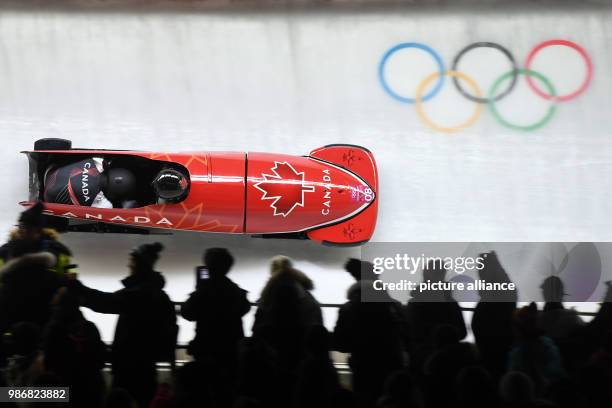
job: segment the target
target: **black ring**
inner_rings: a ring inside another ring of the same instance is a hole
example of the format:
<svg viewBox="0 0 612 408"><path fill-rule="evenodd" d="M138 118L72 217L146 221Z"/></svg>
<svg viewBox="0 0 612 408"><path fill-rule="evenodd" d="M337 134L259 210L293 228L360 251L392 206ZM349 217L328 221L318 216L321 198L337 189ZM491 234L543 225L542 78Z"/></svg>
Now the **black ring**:
<svg viewBox="0 0 612 408"><path fill-rule="evenodd" d="M511 92L514 88L517 82L519 74L518 73L518 67L514 58L508 49L499 44L491 42L476 42L464 47L456 56L453 61L452 68L453 71L457 71L459 60L468 52L473 49L483 47L493 48L498 50L506 56L512 65L513 76L506 90L502 92L493 99L495 102L500 100ZM453 76L453 81L458 91L465 97L474 102L485 104L491 102L491 98L485 98L473 96L462 88L458 78Z"/></svg>

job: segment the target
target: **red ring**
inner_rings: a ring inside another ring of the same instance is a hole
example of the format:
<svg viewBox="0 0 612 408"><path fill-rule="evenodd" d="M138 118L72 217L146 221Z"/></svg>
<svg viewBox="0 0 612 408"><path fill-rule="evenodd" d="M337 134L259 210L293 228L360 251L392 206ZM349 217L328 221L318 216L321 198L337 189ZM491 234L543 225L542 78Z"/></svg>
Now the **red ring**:
<svg viewBox="0 0 612 408"><path fill-rule="evenodd" d="M559 102L568 101L577 97L587 89L591 82L593 74L593 65L591 59L583 47L571 41L555 39L546 41L539 44L532 49L528 55L525 65L525 69L529 70L534 58L536 54L544 48L551 46L558 45L566 46L572 48L580 54L584 60L587 66L587 76L579 88L574 92L564 95L553 96L539 89L533 80L533 78L529 76L526 77L528 83L532 90L542 97L555 102Z"/></svg>

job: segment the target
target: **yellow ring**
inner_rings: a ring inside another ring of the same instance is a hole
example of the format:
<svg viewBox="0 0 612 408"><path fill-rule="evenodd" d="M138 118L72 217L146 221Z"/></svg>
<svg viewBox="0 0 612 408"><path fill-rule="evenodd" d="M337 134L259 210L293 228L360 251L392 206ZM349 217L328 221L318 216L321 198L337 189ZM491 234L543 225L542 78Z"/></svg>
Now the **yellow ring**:
<svg viewBox="0 0 612 408"><path fill-rule="evenodd" d="M440 72L435 72L424 79L419 85L416 92L415 101L415 107L420 120L430 127L438 131L446 133L454 133L465 129L475 123L482 111L483 105L479 103L475 103L476 107L474 111L467 121L459 125L452 127L444 127L436 124L428 117L423 108L422 99L424 91L431 82L440 76ZM458 71L446 71L444 75L461 79L465 81L472 90L476 97L481 97L482 94L476 82L470 76Z"/></svg>

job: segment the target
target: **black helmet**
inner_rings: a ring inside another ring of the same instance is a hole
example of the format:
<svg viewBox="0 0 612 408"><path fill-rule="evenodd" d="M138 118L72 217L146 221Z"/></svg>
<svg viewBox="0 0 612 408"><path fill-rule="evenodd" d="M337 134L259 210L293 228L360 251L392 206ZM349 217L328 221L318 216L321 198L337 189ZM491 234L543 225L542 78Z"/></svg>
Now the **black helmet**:
<svg viewBox="0 0 612 408"><path fill-rule="evenodd" d="M187 194L189 187L189 183L187 177L180 171L172 169L163 169L158 173L153 182L153 186L156 194L161 199L173 202L177 202L183 199Z"/></svg>
<svg viewBox="0 0 612 408"><path fill-rule="evenodd" d="M105 194L112 200L118 200L128 198L132 193L133 195L136 185L136 179L134 175L130 170L123 168L111 168L105 172L106 174L106 183Z"/></svg>

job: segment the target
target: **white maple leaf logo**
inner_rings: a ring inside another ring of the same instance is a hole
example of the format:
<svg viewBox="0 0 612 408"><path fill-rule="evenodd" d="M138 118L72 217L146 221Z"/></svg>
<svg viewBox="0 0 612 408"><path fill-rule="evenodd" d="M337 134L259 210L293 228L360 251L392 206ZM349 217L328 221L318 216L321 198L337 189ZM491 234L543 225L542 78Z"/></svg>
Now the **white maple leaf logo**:
<svg viewBox="0 0 612 408"><path fill-rule="evenodd" d="M315 186L304 184L305 179L304 172L298 172L287 162L275 162L275 166L271 169L272 174L268 174L262 173L263 180L253 186L263 192L262 200L271 200L270 206L274 211L274 216L279 216L287 217L297 206L304 207L304 194L307 192L315 192Z"/></svg>

